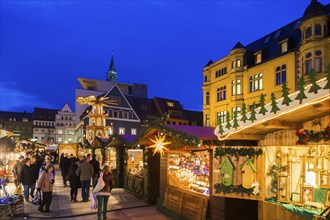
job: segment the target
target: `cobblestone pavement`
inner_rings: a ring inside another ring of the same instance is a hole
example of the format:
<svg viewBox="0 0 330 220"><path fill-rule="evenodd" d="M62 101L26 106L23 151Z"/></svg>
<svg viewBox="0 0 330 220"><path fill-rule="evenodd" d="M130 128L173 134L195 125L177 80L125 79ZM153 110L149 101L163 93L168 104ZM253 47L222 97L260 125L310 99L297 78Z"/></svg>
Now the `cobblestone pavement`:
<svg viewBox="0 0 330 220"><path fill-rule="evenodd" d="M24 215L12 217L13 220L28 219L43 219L68 218L76 220L88 220L97 219L96 212L89 209L91 202L77 202L75 203L70 201L70 187L64 187L61 175L59 169L56 169L56 174L53 195L53 200L50 208L52 212L50 213L41 213L37 211L38 206L28 202L24 202ZM155 206L148 205L147 203L142 200L137 199L134 195L127 193L123 188L114 188L110 197L108 205L107 219L134 220L146 220L150 219L155 220L166 220L170 219L157 211ZM10 183L5 187L9 193L13 193L15 188L14 184ZM82 201L80 188L78 194L78 201Z"/></svg>

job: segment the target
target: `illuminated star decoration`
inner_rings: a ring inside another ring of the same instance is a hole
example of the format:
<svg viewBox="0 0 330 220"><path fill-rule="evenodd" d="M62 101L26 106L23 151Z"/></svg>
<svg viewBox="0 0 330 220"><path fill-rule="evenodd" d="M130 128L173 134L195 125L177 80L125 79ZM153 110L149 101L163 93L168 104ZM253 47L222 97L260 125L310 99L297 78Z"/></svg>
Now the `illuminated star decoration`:
<svg viewBox="0 0 330 220"><path fill-rule="evenodd" d="M165 142L166 136L166 135L162 136L158 136L154 138L156 139L154 140L150 138L148 139L154 143L155 144L151 145L148 147L146 148L154 148L152 157L153 156L158 152L162 155L166 154L164 153L164 149L165 151L169 151L169 149L164 146L171 144L171 142Z"/></svg>

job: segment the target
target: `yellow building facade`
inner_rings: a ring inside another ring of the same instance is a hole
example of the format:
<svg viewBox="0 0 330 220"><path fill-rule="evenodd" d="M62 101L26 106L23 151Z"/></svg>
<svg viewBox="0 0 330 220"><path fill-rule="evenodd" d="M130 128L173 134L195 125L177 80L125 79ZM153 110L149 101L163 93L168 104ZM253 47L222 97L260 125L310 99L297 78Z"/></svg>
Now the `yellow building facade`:
<svg viewBox="0 0 330 220"><path fill-rule="evenodd" d="M275 31L245 46L238 42L229 53L228 56L214 62L210 61L204 68L203 75L203 114L204 126L216 127L221 120L223 124L226 120L226 115L230 113L230 120L236 110L238 114L241 112L243 103L247 106L246 110L248 113L254 102L258 108L260 101L260 94L266 95L265 104L270 102L271 95L272 91L278 99L282 97L282 86L285 81L290 93L292 93L298 90L298 79L303 76L306 84L309 82L309 73L312 68L315 70L317 79L325 78L329 64L330 66L330 39L329 22L330 4L323 5L315 0L312 0L310 4L306 9L302 17Z"/></svg>

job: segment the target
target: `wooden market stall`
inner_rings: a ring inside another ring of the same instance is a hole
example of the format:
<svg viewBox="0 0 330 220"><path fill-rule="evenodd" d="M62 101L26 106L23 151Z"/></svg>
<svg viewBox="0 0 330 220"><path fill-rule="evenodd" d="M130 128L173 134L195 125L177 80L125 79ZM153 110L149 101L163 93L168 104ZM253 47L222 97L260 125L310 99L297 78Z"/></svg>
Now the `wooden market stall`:
<svg viewBox="0 0 330 220"><path fill-rule="evenodd" d="M217 147L214 152L215 160L213 166L213 178L214 196L258 201L258 219L302 219L315 219L320 218L320 213L330 206L330 181L329 177L330 163L330 93L328 80L322 79L286 97L291 100L288 104L284 104L284 98L273 100L271 104L264 105L240 117L236 122L233 120L227 123L237 126L224 129L222 124L216 128L219 140L225 142L235 142L235 140L258 141L257 145L250 147L241 146L233 147L227 144L221 147ZM264 107L265 111L261 112Z"/></svg>

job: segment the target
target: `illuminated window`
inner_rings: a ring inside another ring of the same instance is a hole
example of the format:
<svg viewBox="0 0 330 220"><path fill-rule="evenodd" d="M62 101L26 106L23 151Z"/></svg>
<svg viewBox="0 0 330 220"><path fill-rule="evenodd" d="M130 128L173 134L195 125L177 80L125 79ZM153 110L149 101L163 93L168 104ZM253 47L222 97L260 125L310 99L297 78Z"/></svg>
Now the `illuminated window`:
<svg viewBox="0 0 330 220"><path fill-rule="evenodd" d="M262 55L261 52L255 55L255 62L256 64L261 63L262 59Z"/></svg>
<svg viewBox="0 0 330 220"><path fill-rule="evenodd" d="M237 67L241 67L241 60L239 59L237 59L236 64Z"/></svg>
<svg viewBox="0 0 330 220"><path fill-rule="evenodd" d="M235 68L236 66L235 67L236 61L234 61L236 60L232 61L232 68Z"/></svg>
<svg viewBox="0 0 330 220"><path fill-rule="evenodd" d="M241 79L235 79L237 80L233 80L232 83L232 95L241 95L242 93L242 83Z"/></svg>
<svg viewBox="0 0 330 220"><path fill-rule="evenodd" d="M109 135L113 135L114 134L114 130L112 126L111 127L110 126L108 130L109 134Z"/></svg>
<svg viewBox="0 0 330 220"><path fill-rule="evenodd" d="M125 128L121 127L119 127L119 135L124 135L125 133Z"/></svg>
<svg viewBox="0 0 330 220"><path fill-rule="evenodd" d="M219 124L220 118L222 123L226 122L226 113L227 115L226 111L220 111L222 112L218 112L217 115L217 125L219 125Z"/></svg>
<svg viewBox="0 0 330 220"><path fill-rule="evenodd" d="M205 126L208 127L210 126L210 118L209 114L206 114L205 117Z"/></svg>
<svg viewBox="0 0 330 220"><path fill-rule="evenodd" d="M63 134L63 131L62 130L58 130L58 134Z"/></svg>
<svg viewBox="0 0 330 220"><path fill-rule="evenodd" d="M29 121L28 118L23 118L22 121L24 122L28 122Z"/></svg>
<svg viewBox="0 0 330 220"><path fill-rule="evenodd" d="M236 106L238 107L233 107L232 109L232 113L237 112L237 115L240 115L241 113L241 106Z"/></svg>
<svg viewBox="0 0 330 220"><path fill-rule="evenodd" d="M287 41L282 43L281 42L280 47L281 53L284 53L288 51L288 42Z"/></svg>
<svg viewBox="0 0 330 220"><path fill-rule="evenodd" d="M258 91L263 89L263 78L262 73L257 74L252 76L250 76L249 81L249 87L250 85L249 91L252 92Z"/></svg>
<svg viewBox="0 0 330 220"><path fill-rule="evenodd" d="M137 133L137 129L135 128L131 128L131 135L136 135Z"/></svg>
<svg viewBox="0 0 330 220"><path fill-rule="evenodd" d="M275 75L276 81L276 85L279 85L284 83L285 81L286 83L286 66L285 64L281 66L277 66L275 70L276 70L276 77Z"/></svg>
<svg viewBox="0 0 330 220"><path fill-rule="evenodd" d="M59 137L58 140L58 142L62 142L63 139L61 138L63 137Z"/></svg>
<svg viewBox="0 0 330 220"><path fill-rule="evenodd" d="M172 107L174 107L174 103L170 101L166 101L167 106Z"/></svg>

